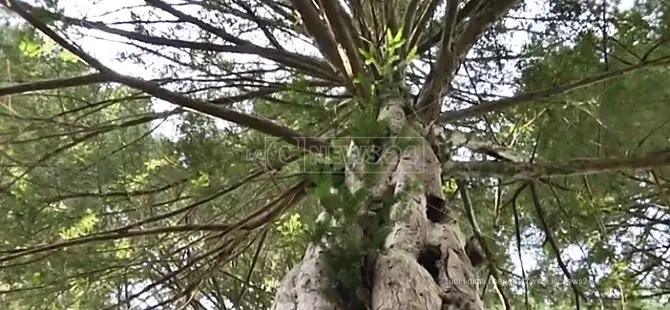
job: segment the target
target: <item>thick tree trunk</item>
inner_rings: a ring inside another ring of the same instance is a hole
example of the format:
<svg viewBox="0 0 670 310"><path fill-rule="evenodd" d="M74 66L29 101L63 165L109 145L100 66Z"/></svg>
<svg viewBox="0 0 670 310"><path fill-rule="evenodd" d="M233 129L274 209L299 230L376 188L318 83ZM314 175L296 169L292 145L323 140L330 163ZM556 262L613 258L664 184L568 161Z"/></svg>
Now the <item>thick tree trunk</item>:
<svg viewBox="0 0 670 310"><path fill-rule="evenodd" d="M369 309L379 310L444 309L483 309L483 304L479 298L473 282L473 267L464 250L464 244L456 223L444 206L441 177L441 165L430 143L422 134L426 129L411 121L402 110L411 103L407 100L395 98L386 102L379 118L387 120L391 143L385 143L382 161L385 172L371 191L374 196L391 187L394 194L394 203L391 209L392 228L373 264L374 273L369 291ZM316 245L310 245L301 263L294 267L281 281L272 310L345 309L341 304L328 299L324 293L333 286L324 273L323 249ZM361 184L356 177L356 167L347 167L347 186L353 190ZM402 140L411 142L411 146L392 145ZM350 163L355 162L356 158L351 158Z"/></svg>

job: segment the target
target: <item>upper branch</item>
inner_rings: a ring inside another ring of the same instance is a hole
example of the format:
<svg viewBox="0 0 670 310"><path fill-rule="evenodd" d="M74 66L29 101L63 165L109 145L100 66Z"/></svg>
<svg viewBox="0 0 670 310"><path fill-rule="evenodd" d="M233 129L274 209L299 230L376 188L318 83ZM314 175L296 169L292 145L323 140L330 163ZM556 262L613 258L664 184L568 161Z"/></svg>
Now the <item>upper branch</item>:
<svg viewBox="0 0 670 310"><path fill-rule="evenodd" d="M458 176L466 178L479 177L499 177L514 181L544 178L595 174L620 170L633 169L650 169L656 167L670 165L670 149L638 156L633 156L602 158L582 158L574 159L563 162L542 162L536 163L520 162L498 161L466 162L447 161L444 165L444 173L453 176Z"/></svg>
<svg viewBox="0 0 670 310"><path fill-rule="evenodd" d="M459 1L453 0L448 2L445 20L440 31L441 43L437 61L433 67L417 99L417 109L425 123L432 122L438 118L442 104L443 92L447 90L449 85L453 79L459 65L467 53L488 28L521 0L472 1L465 5L463 9L471 14L467 16L458 14Z"/></svg>
<svg viewBox="0 0 670 310"><path fill-rule="evenodd" d="M349 63L350 69L347 73L350 78L355 77L364 72L364 67L360 59L358 50L360 46L358 38L354 35L358 33L351 18L344 10L338 1L324 0L320 1L323 10L329 22L336 39L344 48L346 52L345 54L340 53L340 55L344 61Z"/></svg>
<svg viewBox="0 0 670 310"><path fill-rule="evenodd" d="M68 78L64 78L52 79L35 82L24 83L0 88L0 97L9 95L35 91L56 89L57 88L62 88L87 85L111 81L109 78L99 73L95 73L86 75Z"/></svg>
<svg viewBox="0 0 670 310"><path fill-rule="evenodd" d="M617 70L609 71L595 76L589 77L570 83L529 93L525 93L517 96L502 99L494 101L483 102L465 109L445 113L440 118L440 122L453 122L464 119L483 115L489 112L497 111L533 101L543 100L596 84L601 83L620 76L634 72L641 69L658 66L664 66L670 64L670 56L664 56L656 59L640 63L640 64Z"/></svg>
<svg viewBox="0 0 670 310"><path fill-rule="evenodd" d="M74 18L57 13L49 12L21 1L11 0L15 5L19 5L29 12L35 14L47 15L71 25L97 30L124 37L128 39L149 44L216 52L223 52L254 55L273 61L283 66L297 70L308 75L332 81L338 81L339 77L324 61L316 58L275 48L262 47L245 40L241 39L196 18L183 13L175 9L170 5L158 0L146 0L149 4L165 11L184 21L192 23L204 30L214 34L230 44L224 45L208 42L194 42L155 36L133 31L124 30L112 27L103 23Z"/></svg>
<svg viewBox="0 0 670 310"><path fill-rule="evenodd" d="M120 83L129 87L141 90L146 93L174 104L183 107L241 125L282 139L300 148L313 152L319 152L329 145L326 141L311 137L304 137L290 128L282 126L264 118L246 114L214 104L193 99L183 95L161 88L158 84L132 77L120 74L107 67L90 55L66 40L52 30L45 24L38 20L15 0L6 0L5 5L18 14L31 24L53 40L62 47L73 53L94 68L100 71L101 75L108 80Z"/></svg>
<svg viewBox="0 0 670 310"><path fill-rule="evenodd" d="M228 33L224 30L213 26L199 19L184 13L164 2L159 0L145 0L148 4L161 9L173 15L181 20L184 20L220 37L221 38L238 46L250 47L257 52L259 56L281 63L283 63L287 60L294 63L297 59L298 62L307 60L312 61L305 56L283 50L264 48L262 48L248 41L239 38ZM332 70L327 70L327 67L323 67L323 63L318 65L322 70L329 71L330 75L334 77Z"/></svg>
<svg viewBox="0 0 670 310"><path fill-rule="evenodd" d="M459 61L455 58L453 42L454 40L454 30L456 23L456 18L459 8L459 0L449 0L443 26L440 51L436 64L431 70L427 79L419 95L417 102L418 112L425 121L429 122L435 119L438 115L440 111L441 93L445 87L444 84L449 83L455 73L456 67Z"/></svg>

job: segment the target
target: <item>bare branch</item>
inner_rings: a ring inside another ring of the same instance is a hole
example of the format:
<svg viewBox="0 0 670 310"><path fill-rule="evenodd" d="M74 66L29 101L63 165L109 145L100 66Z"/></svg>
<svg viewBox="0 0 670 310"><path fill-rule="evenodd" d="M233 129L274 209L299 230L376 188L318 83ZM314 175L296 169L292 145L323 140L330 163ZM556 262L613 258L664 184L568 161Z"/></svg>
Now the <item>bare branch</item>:
<svg viewBox="0 0 670 310"><path fill-rule="evenodd" d="M183 107L257 130L264 133L280 138L300 148L313 152L322 152L330 144L317 138L309 137L304 137L290 128L279 125L267 119L243 113L214 104L193 99L183 95L161 88L158 84L129 76L122 75L105 66L96 59L58 35L46 25L38 20L25 10L13 0L7 0L9 8L20 15L31 24L64 48L71 52L99 71L108 79L142 91L146 93L174 104Z"/></svg>
<svg viewBox="0 0 670 310"><path fill-rule="evenodd" d="M482 232L477 222L472 201L468 192L466 182L460 180L457 181L458 187L458 191L461 197L464 206L467 212L467 216L473 231L473 236L477 241L487 258L487 265L489 272L494 279L495 280L494 285L500 296L505 310L512 309L509 302L509 297L506 296L502 290L499 284L502 279L498 271L499 266L497 265L495 257L492 251L488 245Z"/></svg>
<svg viewBox="0 0 670 310"><path fill-rule="evenodd" d="M442 32L441 45L436 64L432 68L422 89L417 100L417 109L423 120L427 123L435 119L439 116L441 104L441 94L446 87L445 84L449 83L453 77L459 60L454 57L453 34L459 7L460 0L449 0L447 10L445 16L444 23Z"/></svg>
<svg viewBox="0 0 670 310"><path fill-rule="evenodd" d="M563 162L541 162L537 163L488 161L476 162L464 162L452 161L444 164L444 174L455 175L466 178L479 177L483 178L494 177L504 178L511 181L527 180L543 178L575 176L582 175L596 174L620 170L635 169L649 169L657 167L670 165L670 149L641 156L633 156L602 158L584 158L574 159Z"/></svg>
<svg viewBox="0 0 670 310"><path fill-rule="evenodd" d="M337 76L326 62L309 56L289 52L284 50L261 47L252 43L227 34L221 30L183 13L162 2L158 1L155 6L174 14L181 21L190 21L202 28L222 37L226 40L238 45L222 45L209 42L196 42L164 38L115 28L103 23L74 18L51 12L32 6L22 1L14 1L31 13L39 12L43 14L48 14L54 18L73 25L117 35L133 40L154 45L161 45L179 48L186 48L206 51L256 55L276 62L281 65L289 67L310 75L337 82Z"/></svg>
<svg viewBox="0 0 670 310"><path fill-rule="evenodd" d="M345 64L345 69L350 70L345 73L351 78L355 77L364 72L364 67L360 59L358 50L360 47L358 38L351 36L356 29L355 29L349 15L346 14L338 1L326 0L320 2L330 24L336 40L344 47L346 54L339 53ZM348 69L346 62L348 62L350 66Z"/></svg>
<svg viewBox="0 0 670 310"><path fill-rule="evenodd" d="M255 54L268 59L287 65L291 64L294 66L302 62L318 68L332 78L337 75L323 63L315 62L311 57L289 52L285 50L280 50L260 47L250 42L231 35L223 30L206 23L201 20L183 13L164 2L159 0L144 0L149 4L165 11L180 19L193 24L211 33L216 35L229 42L253 51L251 54Z"/></svg>
<svg viewBox="0 0 670 310"><path fill-rule="evenodd" d="M578 288L573 280L573 276L561 256L561 251L557 241L552 230L548 224L544 211L541 205L537 188L534 182L530 183L531 196L536 213L551 247L553 251L560 269L567 278L574 293L576 309L580 309L580 297L586 300L588 300L582 291Z"/></svg>
<svg viewBox="0 0 670 310"><path fill-rule="evenodd" d="M460 60L472 47L476 42L493 23L497 21L509 11L512 7L520 2L520 0L497 0L495 1L482 1L477 8L467 20L465 19L469 16L465 16L458 22L466 23L467 25L462 33L459 34L454 48Z"/></svg>
<svg viewBox="0 0 670 310"><path fill-rule="evenodd" d="M458 16L457 3L450 0L445 22L441 30L441 45L437 64L433 67L417 101L417 109L426 123L438 119L442 102L442 93L446 90L453 79L457 68L467 53L488 28L520 0L498 0L486 2L486 4L474 2L476 7L469 16ZM459 32L454 31L459 28L464 29Z"/></svg>
<svg viewBox="0 0 670 310"><path fill-rule="evenodd" d="M439 0L431 0L430 2L424 1L420 1L425 3L422 8L422 14L413 26L412 35L408 38L409 42L409 47L411 48L418 44L421 38L428 35L427 31L429 23L434 14L437 7L440 2ZM421 46L418 46L418 54L421 55L426 51L421 49ZM435 43L441 38L441 33L436 38Z"/></svg>
<svg viewBox="0 0 670 310"><path fill-rule="evenodd" d="M47 90L70 87L89 85L92 84L111 81L109 78L99 73L92 74L69 78L60 78L20 84L0 88L0 97L9 95L35 91Z"/></svg>
<svg viewBox="0 0 670 310"><path fill-rule="evenodd" d="M155 83L132 77L114 73L113 80L127 86L144 91L146 93L174 104L180 106L244 126L281 139L290 143L293 145L311 152L321 152L326 150L324 148L330 146L327 142L314 137L306 137L287 127L275 123L270 120L257 116L251 115L210 103L193 99L165 89L160 87Z"/></svg>
<svg viewBox="0 0 670 310"><path fill-rule="evenodd" d="M444 113L439 120L440 122L449 123L468 118L480 116L490 112L497 111L533 101L538 101L543 100L596 84L601 83L620 76L634 72L641 69L670 64L670 55L669 55L622 69L610 71L591 77L585 78L571 83L534 92L521 94L517 96L494 101L484 102L474 106L461 110Z"/></svg>
<svg viewBox="0 0 670 310"><path fill-rule="evenodd" d="M461 147L465 147L474 152L488 155L496 158L516 162L528 162L528 156L515 151L503 146L479 137L472 133L468 133L452 130L445 130L445 136L449 137L445 141L448 145L450 149Z"/></svg>
<svg viewBox="0 0 670 310"><path fill-rule="evenodd" d="M340 55L338 44L328 26L322 22L321 17L317 9L311 1L305 0L292 0L293 5L298 11L307 31L315 41L318 48L330 63L342 73L349 77L350 70L345 66L344 59L346 59L346 55Z"/></svg>
<svg viewBox="0 0 670 310"><path fill-rule="evenodd" d="M256 229L265 224L280 212L291 206L298 200L304 197L306 181L303 181L293 186L277 197L244 219L234 224L197 224L177 226L160 227L143 229L113 230L104 232L100 232L68 240L24 248L0 251L9 255L0 257L0 263L35 254L77 246L94 242L107 241L140 236L180 232L213 231L221 232L220 237L232 231L237 230L251 231Z"/></svg>

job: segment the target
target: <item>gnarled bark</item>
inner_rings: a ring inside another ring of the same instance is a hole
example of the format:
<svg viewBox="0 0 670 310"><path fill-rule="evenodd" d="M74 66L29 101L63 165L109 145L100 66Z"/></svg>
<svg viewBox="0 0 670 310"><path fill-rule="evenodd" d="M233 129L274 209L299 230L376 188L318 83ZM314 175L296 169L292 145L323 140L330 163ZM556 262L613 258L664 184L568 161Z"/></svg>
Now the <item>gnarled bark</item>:
<svg viewBox="0 0 670 310"><path fill-rule="evenodd" d="M371 190L373 196L383 192L390 187L393 191L394 201L391 212L392 227L375 261L371 262L374 271L369 308L374 310L443 309L483 309L483 305L477 294L473 280L473 267L464 250L464 241L460 234L455 219L449 216L449 210L438 210L447 213L447 216L430 216L429 204L444 204L441 177L441 165L429 142L420 134L426 130L408 118L402 110L411 103L403 99L395 98L387 101L379 116L388 122L389 141L409 140L412 145L400 147L393 142L385 145L386 151L380 163L384 165L381 176ZM332 284L325 276L318 246L310 245L303 260L289 272L281 283L272 310L323 309L338 309L343 307L327 299L324 293ZM347 167L347 184L351 189L361 185L356 181L356 168Z"/></svg>
<svg viewBox="0 0 670 310"><path fill-rule="evenodd" d="M302 261L288 272L280 283L280 288L275 298L272 310L283 310L287 309L296 310L310 310L314 309L325 310L332 310L339 309L336 304L324 297L323 290L329 283L324 275L322 256L322 249L317 245L311 244L307 249Z"/></svg>

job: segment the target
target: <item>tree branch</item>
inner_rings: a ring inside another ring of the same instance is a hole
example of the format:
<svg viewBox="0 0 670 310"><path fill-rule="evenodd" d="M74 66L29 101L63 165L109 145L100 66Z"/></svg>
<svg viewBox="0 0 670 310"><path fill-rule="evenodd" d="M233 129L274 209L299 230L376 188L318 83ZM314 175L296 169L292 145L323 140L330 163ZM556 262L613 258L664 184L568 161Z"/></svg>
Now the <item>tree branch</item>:
<svg viewBox="0 0 670 310"><path fill-rule="evenodd" d="M495 282L493 284L498 292L505 310L512 309L509 302L509 298L505 294L499 284L501 279L502 279L498 271L498 266L496 262L496 259L486 241L483 233L477 223L473 205L468 191L466 182L462 180L457 180L458 190L459 193L464 206L467 212L467 216L471 226L473 234L487 258L487 266L491 275Z"/></svg>
<svg viewBox="0 0 670 310"><path fill-rule="evenodd" d="M558 266L567 278L574 293L576 309L580 309L580 297L588 300L581 290L578 288L573 280L573 276L561 256L561 250L552 230L548 224L542 207L540 201L536 186L534 182L530 182L531 198L536 213L556 258Z"/></svg>
<svg viewBox="0 0 670 310"><path fill-rule="evenodd" d="M670 55L662 57L633 66L617 70L607 72L591 77L586 78L570 83L529 93L525 93L517 96L502 99L494 101L483 102L477 105L461 110L445 113L440 117L439 121L445 123L450 123L468 118L480 116L490 112L497 111L533 101L537 101L544 100L586 87L601 83L620 76L634 72L641 69L670 64Z"/></svg>
<svg viewBox="0 0 670 310"><path fill-rule="evenodd" d="M445 130L445 136L449 137L444 139L447 144L450 150L460 147L464 147L469 149L474 152L488 155L499 159L503 159L514 162L528 162L528 156L514 150L479 137L474 133L466 133L454 130Z"/></svg>
<svg viewBox="0 0 670 310"><path fill-rule="evenodd" d="M71 87L88 85L98 83L111 81L109 78L100 73L95 73L93 74L85 75L76 77L45 80L35 82L23 83L0 88L0 97L34 91L49 90L53 89Z"/></svg>
<svg viewBox="0 0 670 310"><path fill-rule="evenodd" d="M148 4L161 9L171 14L180 19L193 24L227 41L237 45L239 47L243 47L252 52L249 54L254 54L292 67L299 66L303 64L307 64L312 67L317 68L322 72L319 76L328 75L330 79L338 80L337 75L325 63L316 61L310 57L282 50L261 47L250 42L239 38L228 33L223 30L206 23L201 20L186 14L174 8L170 5L160 0L145 0Z"/></svg>
<svg viewBox="0 0 670 310"><path fill-rule="evenodd" d="M165 89L161 88L157 84L133 77L116 74L111 78L117 82L130 87L144 91L146 93L174 104L183 107L241 125L281 139L288 142L293 145L311 152L322 153L329 144L327 142L314 137L303 136L299 133L287 127L275 123L268 119L239 112L235 110L222 107L218 105L193 99Z"/></svg>
<svg viewBox="0 0 670 310"><path fill-rule="evenodd" d="M464 56L491 25L497 21L507 13L514 5L518 4L522 0L498 0L494 1L483 1L478 4L477 7L468 19L466 21L467 15L458 21L462 22L465 27L462 33L458 36L458 40L454 47L458 56L458 59L462 59Z"/></svg>
<svg viewBox="0 0 670 310"><path fill-rule="evenodd" d="M161 45L174 47L217 52L223 52L254 55L277 62L277 63L300 71L313 76L337 82L338 78L332 69L324 62L316 58L283 50L261 47L250 42L237 38L199 20L175 10L169 5L159 1L158 2L149 0L150 4L171 13L181 20L193 22L198 26L219 36L223 36L223 39L238 45L221 45L208 42L196 42L158 37L131 31L114 28L103 23L74 18L51 12L30 5L22 1L12 0L31 13L45 14L69 24L90 29L94 29L108 33L118 35L133 40L154 45Z"/></svg>
<svg viewBox="0 0 670 310"><path fill-rule="evenodd" d="M354 28L353 23L345 12L338 1L326 0L324 1L320 1L322 8L331 26L335 38L344 48L346 53L339 52L340 56L343 60L345 67L348 71L346 73L349 78L357 77L364 72L364 67L362 62L361 62L358 49L360 48L357 38L353 38L352 34L356 29ZM350 68L346 67L348 61Z"/></svg>
<svg viewBox="0 0 670 310"><path fill-rule="evenodd" d="M417 103L417 109L425 122L429 123L439 118L440 109L442 105L442 94L448 87L452 81L458 66L475 43L494 22L498 20L513 6L521 0L498 0L485 3L476 3L477 10L473 10L472 16L463 16L459 17L457 8L458 2L449 0L449 6L446 15L447 19L441 29L441 43L438 62L431 70L430 75L420 93ZM461 27L462 31L455 31Z"/></svg>
<svg viewBox="0 0 670 310"><path fill-rule="evenodd" d="M35 254L50 251L96 242L113 240L148 235L181 232L210 231L222 232L220 237L234 230L252 231L272 220L276 215L304 197L306 181L302 181L291 187L244 219L232 224L192 224L188 225L122 230L117 229L109 231L100 232L68 240L18 249L4 250L0 252L8 255L0 257L0 263Z"/></svg>
<svg viewBox="0 0 670 310"><path fill-rule="evenodd" d="M439 116L441 104L442 92L446 89L446 85L452 80L459 60L454 57L454 30L456 23L456 18L458 13L460 0L449 0L442 30L441 44L436 64L432 67L425 83L419 94L417 101L417 110L422 119L427 123L431 122Z"/></svg>
<svg viewBox="0 0 670 310"><path fill-rule="evenodd" d="M444 174L457 177L470 178L474 177L479 178L495 177L504 178L513 181L537 179L541 178L562 177L595 174L628 169L648 169L656 167L670 165L670 149L639 156L633 156L602 158L586 158L574 159L563 162L541 162L537 163L517 162L486 161L476 162L465 162L449 161L444 164Z"/></svg>
<svg viewBox="0 0 670 310"><path fill-rule="evenodd" d="M345 55L340 55L337 42L334 37L328 26L321 21L321 17L317 9L311 1L305 0L292 0L291 2L299 13L305 28L314 40L318 48L321 52L332 65L347 76L349 76L350 69L346 68L344 63Z"/></svg>
<svg viewBox="0 0 670 310"><path fill-rule="evenodd" d="M128 76L122 75L105 66L96 59L58 35L46 25L33 16L14 0L6 0L5 5L18 14L61 46L74 54L99 71L109 80L140 90L155 97L183 107L228 121L280 138L302 149L312 152L323 152L329 143L313 137L304 137L290 128L282 126L264 118L246 114L214 104L193 99L162 88L155 83Z"/></svg>

